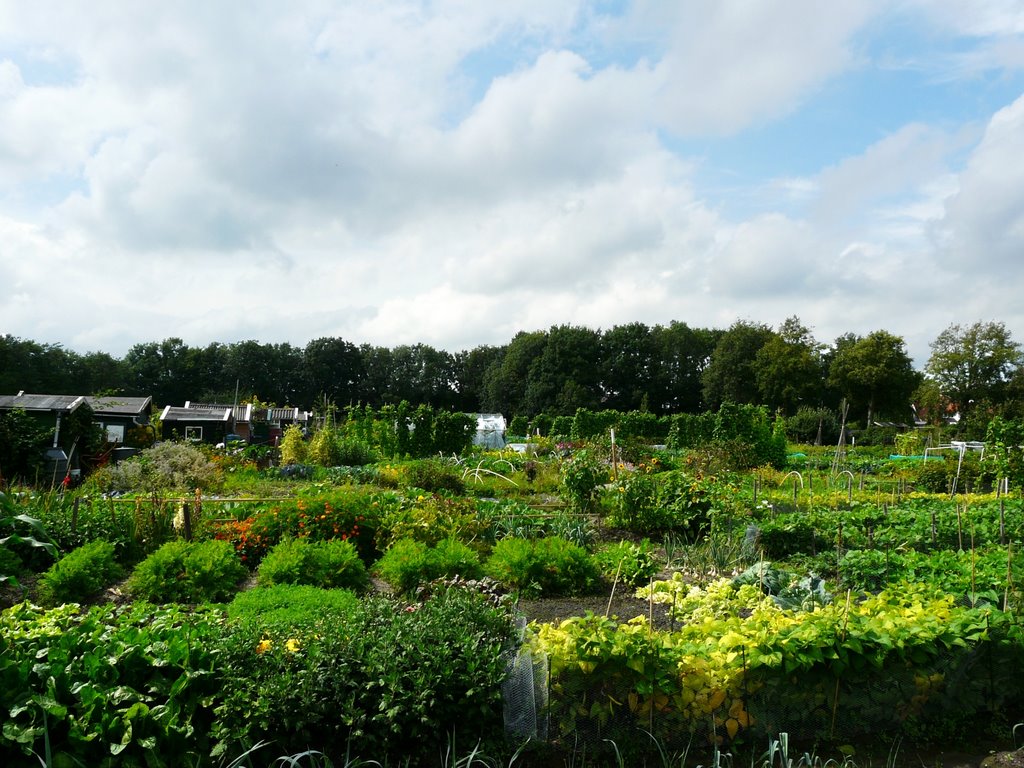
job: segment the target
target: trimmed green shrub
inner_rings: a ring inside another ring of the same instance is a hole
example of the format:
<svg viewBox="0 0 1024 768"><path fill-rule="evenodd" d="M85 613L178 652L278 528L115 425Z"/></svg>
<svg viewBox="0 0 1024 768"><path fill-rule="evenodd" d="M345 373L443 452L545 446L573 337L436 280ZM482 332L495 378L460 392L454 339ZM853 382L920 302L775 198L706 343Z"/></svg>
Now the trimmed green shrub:
<svg viewBox="0 0 1024 768"><path fill-rule="evenodd" d="M546 413L542 413L534 416L530 422L529 429L529 436L532 437L538 434L543 437L553 436L552 429L555 416Z"/></svg>
<svg viewBox="0 0 1024 768"><path fill-rule="evenodd" d="M522 438L527 436L529 429L529 422L525 415L516 415L510 420L507 430L509 435Z"/></svg>
<svg viewBox="0 0 1024 768"><path fill-rule="evenodd" d="M765 407L746 404L739 405L727 402L721 405L717 413L687 414L678 414L672 417L672 424L668 436L668 446L674 449L715 448L726 453L733 468L749 468L769 464L776 468L783 468L786 463L786 442L781 420L773 424Z"/></svg>
<svg viewBox="0 0 1024 768"><path fill-rule="evenodd" d="M360 591L369 586L369 578L367 570L360 558L354 545L348 541L336 540L314 542L304 539L286 539L274 547L263 560L258 571L258 581L261 586L270 586L276 584L301 584L331 588L340 588Z"/></svg>
<svg viewBox="0 0 1024 768"><path fill-rule="evenodd" d="M212 540L198 543L179 541L169 542L150 555L136 567L126 585L128 592L135 597L156 603L179 602L195 603L224 601L233 596L239 582L248 574L233 547L226 541Z"/></svg>
<svg viewBox="0 0 1024 768"><path fill-rule="evenodd" d="M596 585L599 577L598 567L584 548L558 537L548 537L536 541L508 538L498 542L485 566L486 574L509 587L531 595L546 594L575 594L586 593Z"/></svg>
<svg viewBox="0 0 1024 768"><path fill-rule="evenodd" d="M785 431L788 438L792 441L797 443L835 445L839 434L839 422L834 410L822 407L814 408L807 406L800 406L795 414L785 419Z"/></svg>
<svg viewBox="0 0 1024 768"><path fill-rule="evenodd" d="M412 591L417 585L440 578L458 575L468 579L478 578L483 572L478 554L466 545L454 539L444 539L433 547L411 539L400 539L389 548L375 567L376 573L398 591L405 593Z"/></svg>
<svg viewBox="0 0 1024 768"><path fill-rule="evenodd" d="M43 573L37 585L37 600L46 607L71 602L82 602L94 597L107 586L122 576L122 569L116 561L114 545L107 541L96 540L71 551Z"/></svg>
<svg viewBox="0 0 1024 768"><path fill-rule="evenodd" d="M571 434L573 422L573 417L562 415L553 418L547 434L553 437L557 437L568 438Z"/></svg>

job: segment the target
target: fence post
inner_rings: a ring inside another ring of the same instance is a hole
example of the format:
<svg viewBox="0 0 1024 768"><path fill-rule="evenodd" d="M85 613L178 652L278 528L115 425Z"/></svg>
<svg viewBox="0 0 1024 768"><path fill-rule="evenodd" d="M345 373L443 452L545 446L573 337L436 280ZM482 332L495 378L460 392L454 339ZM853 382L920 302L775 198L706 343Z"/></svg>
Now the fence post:
<svg viewBox="0 0 1024 768"><path fill-rule="evenodd" d="M193 509L188 499L182 500L182 517L183 535L186 541L192 542L192 519ZM199 503L199 492L196 488L196 506L198 509Z"/></svg>

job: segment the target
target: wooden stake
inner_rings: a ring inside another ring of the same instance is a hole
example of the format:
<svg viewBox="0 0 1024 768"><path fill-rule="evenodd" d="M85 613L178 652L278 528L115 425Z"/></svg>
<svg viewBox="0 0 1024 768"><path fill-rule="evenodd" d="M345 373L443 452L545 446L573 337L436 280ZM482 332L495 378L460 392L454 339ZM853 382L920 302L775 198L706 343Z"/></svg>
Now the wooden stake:
<svg viewBox="0 0 1024 768"><path fill-rule="evenodd" d="M977 593L976 586L976 556L974 538L974 527L972 522L971 527L971 589L975 602Z"/></svg>
<svg viewBox="0 0 1024 768"><path fill-rule="evenodd" d="M608 618L613 600L622 565L622 559L620 559L615 575L608 603L605 614L605 618Z"/></svg>

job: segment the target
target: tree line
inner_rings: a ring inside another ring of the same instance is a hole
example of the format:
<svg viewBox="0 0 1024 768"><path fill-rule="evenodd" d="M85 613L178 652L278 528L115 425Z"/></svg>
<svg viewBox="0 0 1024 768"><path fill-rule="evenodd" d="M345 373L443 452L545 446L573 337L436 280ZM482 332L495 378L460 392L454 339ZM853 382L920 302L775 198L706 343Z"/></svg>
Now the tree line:
<svg viewBox="0 0 1024 768"><path fill-rule="evenodd" d="M134 345L121 359L104 352L77 353L57 345L0 335L0 394L18 393L150 395L158 405L193 402L231 402L236 397L312 409L322 404L383 406L405 402L467 412L501 412L507 416L540 414L571 415L578 408L649 412L658 415L716 410L724 403L758 404L789 417L806 410L836 411L844 400L849 405L849 422L878 420L911 421L911 403L932 420L946 413L1024 418L1024 372L1021 349L1001 322L950 325L935 338L925 370L915 370L902 337L881 329L863 336L849 333L825 344L794 316L775 328L753 321L738 321L727 329L695 328L681 322L650 326L638 322L597 330L567 324L515 335L508 343L452 353L423 344L386 347L353 343L337 337L318 338L300 346L249 341L193 347L176 338Z"/></svg>

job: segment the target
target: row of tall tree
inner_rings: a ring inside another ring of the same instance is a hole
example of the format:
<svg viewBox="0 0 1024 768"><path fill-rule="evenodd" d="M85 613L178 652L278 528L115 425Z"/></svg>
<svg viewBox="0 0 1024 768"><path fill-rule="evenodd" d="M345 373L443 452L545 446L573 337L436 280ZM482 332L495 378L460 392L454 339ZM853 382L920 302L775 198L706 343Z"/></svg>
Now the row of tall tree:
<svg viewBox="0 0 1024 768"><path fill-rule="evenodd" d="M572 414L577 408L649 411L658 415L716 410L722 403L758 404L790 416L803 407L836 409L844 399L851 407L850 419L910 421L912 402L934 419L945 412L980 410L1016 417L1024 415L1024 372L1021 349L1001 322L979 322L969 326L952 325L937 335L925 370L915 370L902 337L881 329L864 336L846 334L829 343L820 342L795 316L777 327L741 320L727 329L694 328L680 322L651 326L636 322L600 331L568 324L516 335L507 344L451 353L423 344L384 347L354 344L340 338L318 338L301 347L252 341L191 347L178 338L135 345L120 359L103 352L78 353L53 345L0 335L0 394L20 392L149 395L160 405L195 401L231 402L235 396L309 408L326 401L339 405L362 403L376 407L403 402L471 412L501 412L507 415Z"/></svg>

